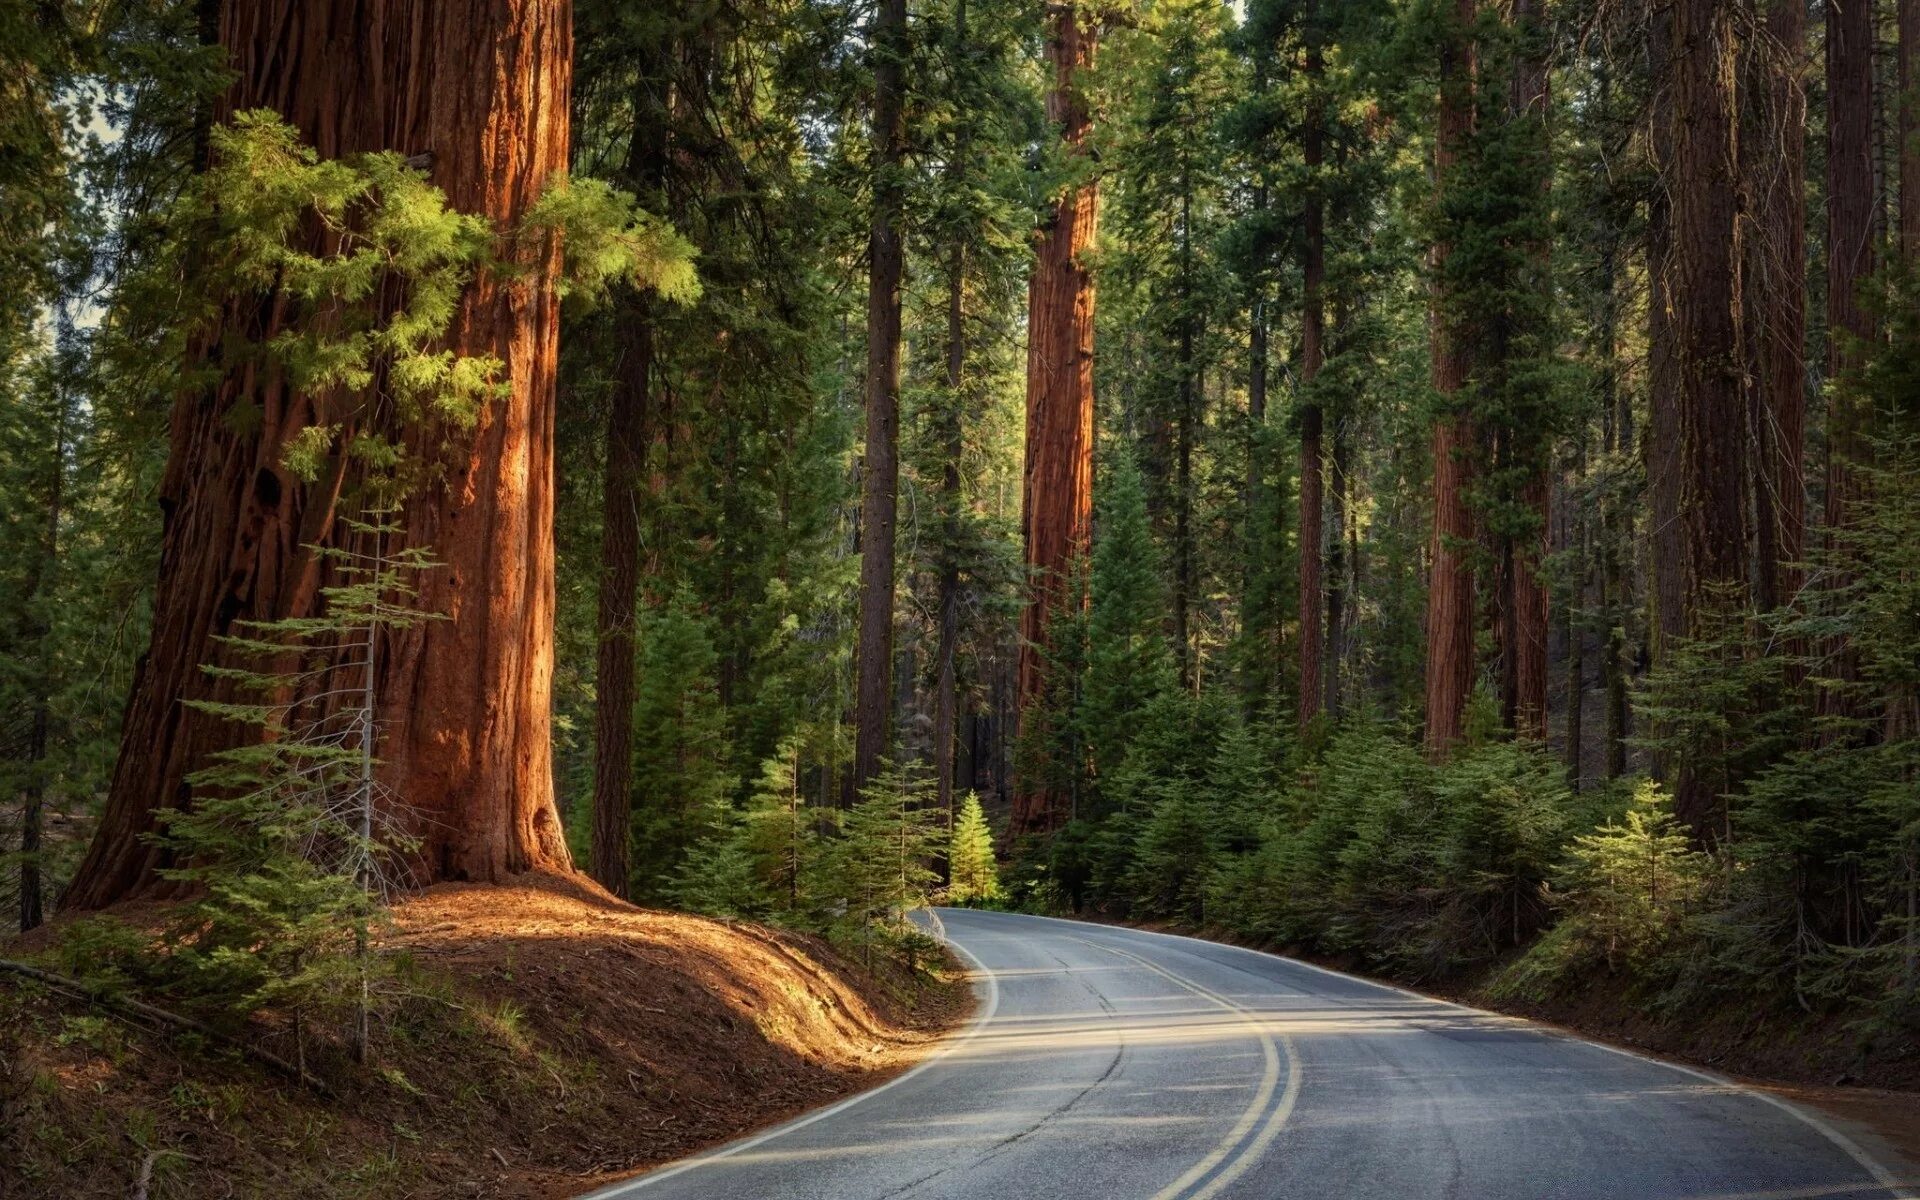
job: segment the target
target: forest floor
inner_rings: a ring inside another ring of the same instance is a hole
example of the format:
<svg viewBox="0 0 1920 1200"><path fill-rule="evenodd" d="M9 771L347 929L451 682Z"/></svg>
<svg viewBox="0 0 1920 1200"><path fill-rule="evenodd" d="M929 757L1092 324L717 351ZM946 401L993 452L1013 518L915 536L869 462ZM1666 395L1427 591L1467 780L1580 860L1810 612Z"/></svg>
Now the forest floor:
<svg viewBox="0 0 1920 1200"><path fill-rule="evenodd" d="M883 962L870 974L817 940L749 925L633 908L578 880L547 877L507 887L441 886L399 903L387 942L400 966L380 1004L375 1065L356 1069L339 1054L318 1064L335 1093L324 1097L236 1058L136 1027L14 976L0 978L0 1197L123 1197L505 1197L532 1200L570 1196L877 1084L923 1057L972 1010L971 988L952 962L916 974ZM0 945L0 959L42 957L61 932L61 923ZM291 1058L286 1030L255 1028L264 1047Z"/></svg>
<svg viewBox="0 0 1920 1200"><path fill-rule="evenodd" d="M1907 1162L1920 1162L1920 1040L1909 1038L1864 1042L1855 1014L1766 1014L1728 1010L1693 1019L1649 1012L1607 980L1597 980L1580 996L1522 1004L1489 995L1485 985L1498 971L1443 983L1424 982L1412 989L1425 995L1536 1022L1635 1053L1703 1069L1822 1112L1861 1141L1881 1143ZM1391 986L1407 986L1403 981L1369 972L1353 961L1313 954L1173 922L1121 921L1083 912L1075 919L1101 921L1276 953Z"/></svg>

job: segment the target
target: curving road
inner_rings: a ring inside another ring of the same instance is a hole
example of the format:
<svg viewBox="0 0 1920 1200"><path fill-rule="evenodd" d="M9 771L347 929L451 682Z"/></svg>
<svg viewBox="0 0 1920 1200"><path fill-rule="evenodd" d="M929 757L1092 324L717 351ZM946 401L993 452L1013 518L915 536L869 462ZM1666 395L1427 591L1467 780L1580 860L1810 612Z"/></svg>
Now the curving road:
<svg viewBox="0 0 1920 1200"><path fill-rule="evenodd" d="M596 1200L892 1200L898 1198L1205 1200L1216 1198L1654 1200L1805 1197L1862 1200L1917 1196L1835 1128L1770 1097L1520 1021L1436 1001L1274 956L1167 935L1021 915L940 909L931 919L980 970L979 1018L937 1057L882 1087L717 1150L595 1193Z"/></svg>

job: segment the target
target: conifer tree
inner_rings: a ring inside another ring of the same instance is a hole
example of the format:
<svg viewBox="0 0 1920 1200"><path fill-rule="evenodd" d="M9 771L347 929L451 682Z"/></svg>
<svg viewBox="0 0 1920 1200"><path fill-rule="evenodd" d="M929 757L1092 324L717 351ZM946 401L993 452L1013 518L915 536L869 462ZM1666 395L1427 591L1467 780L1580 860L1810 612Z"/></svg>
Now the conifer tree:
<svg viewBox="0 0 1920 1200"><path fill-rule="evenodd" d="M977 795L970 792L963 798L948 838L947 857L949 881L946 898L957 905L991 903L1002 897L993 847L993 835Z"/></svg>

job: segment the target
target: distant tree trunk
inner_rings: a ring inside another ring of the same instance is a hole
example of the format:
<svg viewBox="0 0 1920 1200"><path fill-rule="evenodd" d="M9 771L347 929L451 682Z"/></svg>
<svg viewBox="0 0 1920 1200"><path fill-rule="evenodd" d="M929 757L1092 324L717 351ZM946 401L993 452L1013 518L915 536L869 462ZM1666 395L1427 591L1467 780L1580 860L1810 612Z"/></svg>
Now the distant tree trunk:
<svg viewBox="0 0 1920 1200"><path fill-rule="evenodd" d="M1689 633L1698 634L1708 614L1745 606L1749 563L1748 458L1740 333L1742 253L1736 217L1739 193L1737 104L1734 89L1737 40L1731 0L1679 0L1673 7L1675 60L1671 93L1676 137L1671 178L1675 339L1679 362L1682 463L1680 506L1686 549L1686 607ZM1681 763L1675 786L1675 811L1700 843L1711 843L1722 833L1722 807L1713 784Z"/></svg>
<svg viewBox="0 0 1920 1200"><path fill-rule="evenodd" d="M1569 786L1578 792L1583 783L1584 725L1584 649L1585 629L1576 614L1582 603L1588 565L1588 542L1584 520L1576 516L1570 518L1569 547L1575 566L1562 616L1567 656L1566 668L1565 757Z"/></svg>
<svg viewBox="0 0 1920 1200"><path fill-rule="evenodd" d="M44 833L45 763L48 750L55 662L46 607L51 578L60 565L60 526L64 508L65 456L68 448L70 403L64 381L60 383L47 484L45 525L41 545L22 592L30 602L25 628L16 646L37 646L38 664L33 676L26 754L27 777L22 788L22 818L20 834L19 927L22 932L38 927L44 919L44 885L40 857ZM63 309L61 320L63 336L68 330Z"/></svg>
<svg viewBox="0 0 1920 1200"><path fill-rule="evenodd" d="M1746 155L1759 235L1749 257L1755 273L1748 299L1754 320L1751 341L1755 366L1750 405L1759 455L1754 519L1757 533L1757 603L1766 610L1788 603L1799 589L1804 547L1806 481L1803 463L1806 415L1805 364L1806 299L1805 276L1805 6L1802 0L1773 0L1766 15L1766 37L1755 54L1761 124Z"/></svg>
<svg viewBox="0 0 1920 1200"><path fill-rule="evenodd" d="M1182 303L1178 349L1178 412L1175 425L1176 447L1175 512L1175 579L1173 613L1179 677L1182 688L1191 691L1196 687L1196 666L1190 615L1197 585L1192 526L1193 488L1192 459L1198 424L1198 388L1195 376L1195 338L1192 285L1191 202L1193 180L1184 169L1182 175L1179 285Z"/></svg>
<svg viewBox="0 0 1920 1200"><path fill-rule="evenodd" d="M1548 665L1549 591L1539 572L1547 549L1551 495L1549 476L1551 445L1543 430L1515 429L1510 433L1529 473L1520 489L1519 502L1537 521L1531 537L1509 539L1505 548L1507 592L1503 599L1503 718L1517 734L1543 742L1548 724ZM1514 0L1511 18L1520 47L1514 63L1509 100L1511 119L1523 124L1532 137L1527 144L1534 155L1540 208L1550 209L1551 165L1548 122L1549 80L1546 62L1548 36L1543 24L1542 0ZM1526 286L1539 292L1542 311L1551 306L1550 235L1544 231L1528 248Z"/></svg>
<svg viewBox="0 0 1920 1200"><path fill-rule="evenodd" d="M874 193L869 245L866 388L866 440L862 463L861 558L856 663L854 762L848 785L853 795L874 777L888 751L892 697L895 546L898 475L899 383L903 252L900 225L904 210L904 66L907 55L907 0L880 0L872 29L874 96L872 119Z"/></svg>
<svg viewBox="0 0 1920 1200"><path fill-rule="evenodd" d="M1469 351L1465 332L1458 327L1446 271L1451 246L1442 239L1431 248L1436 285L1431 322L1432 383L1443 404L1432 429L1433 510L1426 636L1427 645L1425 743L1429 756L1443 760L1462 735L1464 710L1473 682L1474 575L1471 552L1474 530L1468 500L1476 436L1470 416L1451 408L1466 381ZM1476 0L1454 0L1452 17L1440 47L1440 102L1434 156L1435 188L1444 197L1471 129L1473 118L1471 28L1475 20Z"/></svg>
<svg viewBox="0 0 1920 1200"><path fill-rule="evenodd" d="M1874 37L1872 5L1865 0L1832 0L1826 5L1827 143L1827 275L1828 377L1837 381L1859 366L1862 345L1874 332L1860 291L1874 271L1875 206L1873 69ZM1829 531L1849 524L1860 494L1860 477L1854 466L1865 457L1862 402L1842 392L1834 396L1828 415L1825 520Z"/></svg>
<svg viewBox="0 0 1920 1200"><path fill-rule="evenodd" d="M655 348L651 302L644 295L630 294L620 298L615 334L619 348L609 403L602 508L601 572L596 629L594 792L591 874L615 896L629 897L635 664L640 583L639 520L647 451L651 441L650 387ZM635 114L625 167L626 182L649 204L664 200L664 176L667 166L667 99L657 74L660 64L648 58L636 63Z"/></svg>
<svg viewBox="0 0 1920 1200"><path fill-rule="evenodd" d="M1298 723L1303 729L1323 711L1325 692L1322 670L1325 656L1324 503L1323 410L1313 387L1324 361L1324 202L1320 172L1324 161L1325 107L1322 95L1323 53L1319 38L1317 6L1309 0L1304 17L1306 87L1310 88L1302 146L1308 176L1303 219L1304 235L1300 429L1299 602L1299 672Z"/></svg>
<svg viewBox="0 0 1920 1200"><path fill-rule="evenodd" d="M1626 498L1610 492L1601 505L1599 572L1599 609L1603 623L1601 644L1606 778L1614 779L1624 772L1628 709L1628 665L1626 661L1626 625L1632 614L1628 594L1627 554L1633 511ZM1603 360L1601 381L1604 447L1610 460L1627 458L1635 454L1631 395L1620 389L1617 362L1618 334L1618 291L1617 252L1610 241L1602 248L1599 260L1599 287L1602 298L1598 338Z"/></svg>
<svg viewBox="0 0 1920 1200"><path fill-rule="evenodd" d="M954 810L954 747L957 713L956 659L959 630L959 559L957 546L960 535L961 481L959 465L964 449L962 397L966 353L965 298L966 246L956 241L948 265L946 381L949 394L946 401L941 490L945 521L938 587L939 640L936 666L934 752L939 809L950 818Z"/></svg>
<svg viewBox="0 0 1920 1200"><path fill-rule="evenodd" d="M1899 196L1898 242L1903 259L1912 267L1920 263L1920 0L1898 0L1897 20L1898 32L1897 81L1899 87L1897 128L1899 140L1898 162Z"/></svg>
<svg viewBox="0 0 1920 1200"><path fill-rule="evenodd" d="M554 803L550 734L553 607L553 390L558 334L558 245L549 238L508 249L528 271L522 278L483 277L466 290L446 343L457 353L497 355L508 391L445 451L440 427L384 427L421 457L450 467L406 503L399 524L444 566L424 575L418 605L451 618L397 634L380 646L383 781L407 803L419 844L412 871L419 880L497 881L533 868L571 868ZM313 613L327 569L305 546L346 541L339 500L353 466L337 453L318 483L306 484L282 468L282 449L301 429L341 417L328 398L294 391L276 376L245 373L178 397L172 410L170 459L159 490L164 531L150 649L140 664L125 714L119 759L97 833L63 902L92 909L155 886L167 853L146 840L158 809L192 803L186 776L250 731L181 703L233 695L201 669L232 657L215 639L237 624ZM401 0L376 8L318 0L291 8L227 2L219 37L236 77L215 115L269 107L294 124L325 159L373 149L432 155L431 177L455 207L511 228L568 160L571 12L556 0L479 0L433 4ZM230 301L225 322L258 337L277 331L288 305L273 295ZM258 417L244 424L229 419L242 402ZM217 356L217 334L198 351L204 361Z"/></svg>
<svg viewBox="0 0 1920 1200"><path fill-rule="evenodd" d="M1650 639L1656 657L1663 658L1686 630L1685 538L1681 515L1682 456L1680 359L1676 346L1673 219L1671 193L1676 184L1673 148L1678 132L1672 98L1676 61L1672 11L1656 9L1650 24L1648 39L1649 73L1655 85L1647 139L1657 177L1647 196L1646 264L1648 280L1648 355L1649 435L1644 442L1651 518L1649 524L1651 579ZM1664 778L1670 764L1655 762Z"/></svg>
<svg viewBox="0 0 1920 1200"><path fill-rule="evenodd" d="M1349 421L1336 418L1332 436L1332 451L1329 462L1325 568L1326 621L1324 633L1323 706L1328 717L1337 719L1341 712L1341 673L1345 637L1348 559L1345 542L1349 538L1352 437ZM1336 330L1342 319L1336 316Z"/></svg>
<svg viewBox="0 0 1920 1200"><path fill-rule="evenodd" d="M1024 560L1034 577L1023 618L1018 663L1018 709L1022 723L1043 722L1051 616L1074 600L1074 582L1090 544L1092 504L1094 283L1085 257L1097 232L1098 182L1089 180L1063 193L1040 236L1029 292L1026 446L1023 491ZM1079 73L1093 64L1097 44L1096 27L1078 19L1073 5L1053 6L1047 53L1053 74L1046 102L1048 115L1070 157L1082 155L1092 122L1079 93ZM1061 799L1033 781L1022 780L1015 790L1011 826L1016 834L1050 828L1062 811Z"/></svg>

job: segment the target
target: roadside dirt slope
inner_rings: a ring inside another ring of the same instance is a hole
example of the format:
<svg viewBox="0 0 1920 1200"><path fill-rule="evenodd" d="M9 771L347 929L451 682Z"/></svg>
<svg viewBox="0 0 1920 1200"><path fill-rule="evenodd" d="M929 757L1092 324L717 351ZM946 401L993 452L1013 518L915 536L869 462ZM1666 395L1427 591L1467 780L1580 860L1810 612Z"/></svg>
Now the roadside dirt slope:
<svg viewBox="0 0 1920 1200"><path fill-rule="evenodd" d="M514 887L441 886L399 905L389 945L402 953L372 1071L323 1061L320 1072L338 1088L330 1101L239 1061L106 1018L86 1005L0 975L0 1196L123 1197L140 1194L143 1173L150 1199L235 1195L564 1197L878 1083L925 1055L969 1010L972 996L956 971L915 979L894 968L871 978L818 941L745 925L633 908L576 879L531 878ZM0 948L0 958L33 952L57 930ZM262 1047L287 1055L286 1030L257 1029Z"/></svg>

